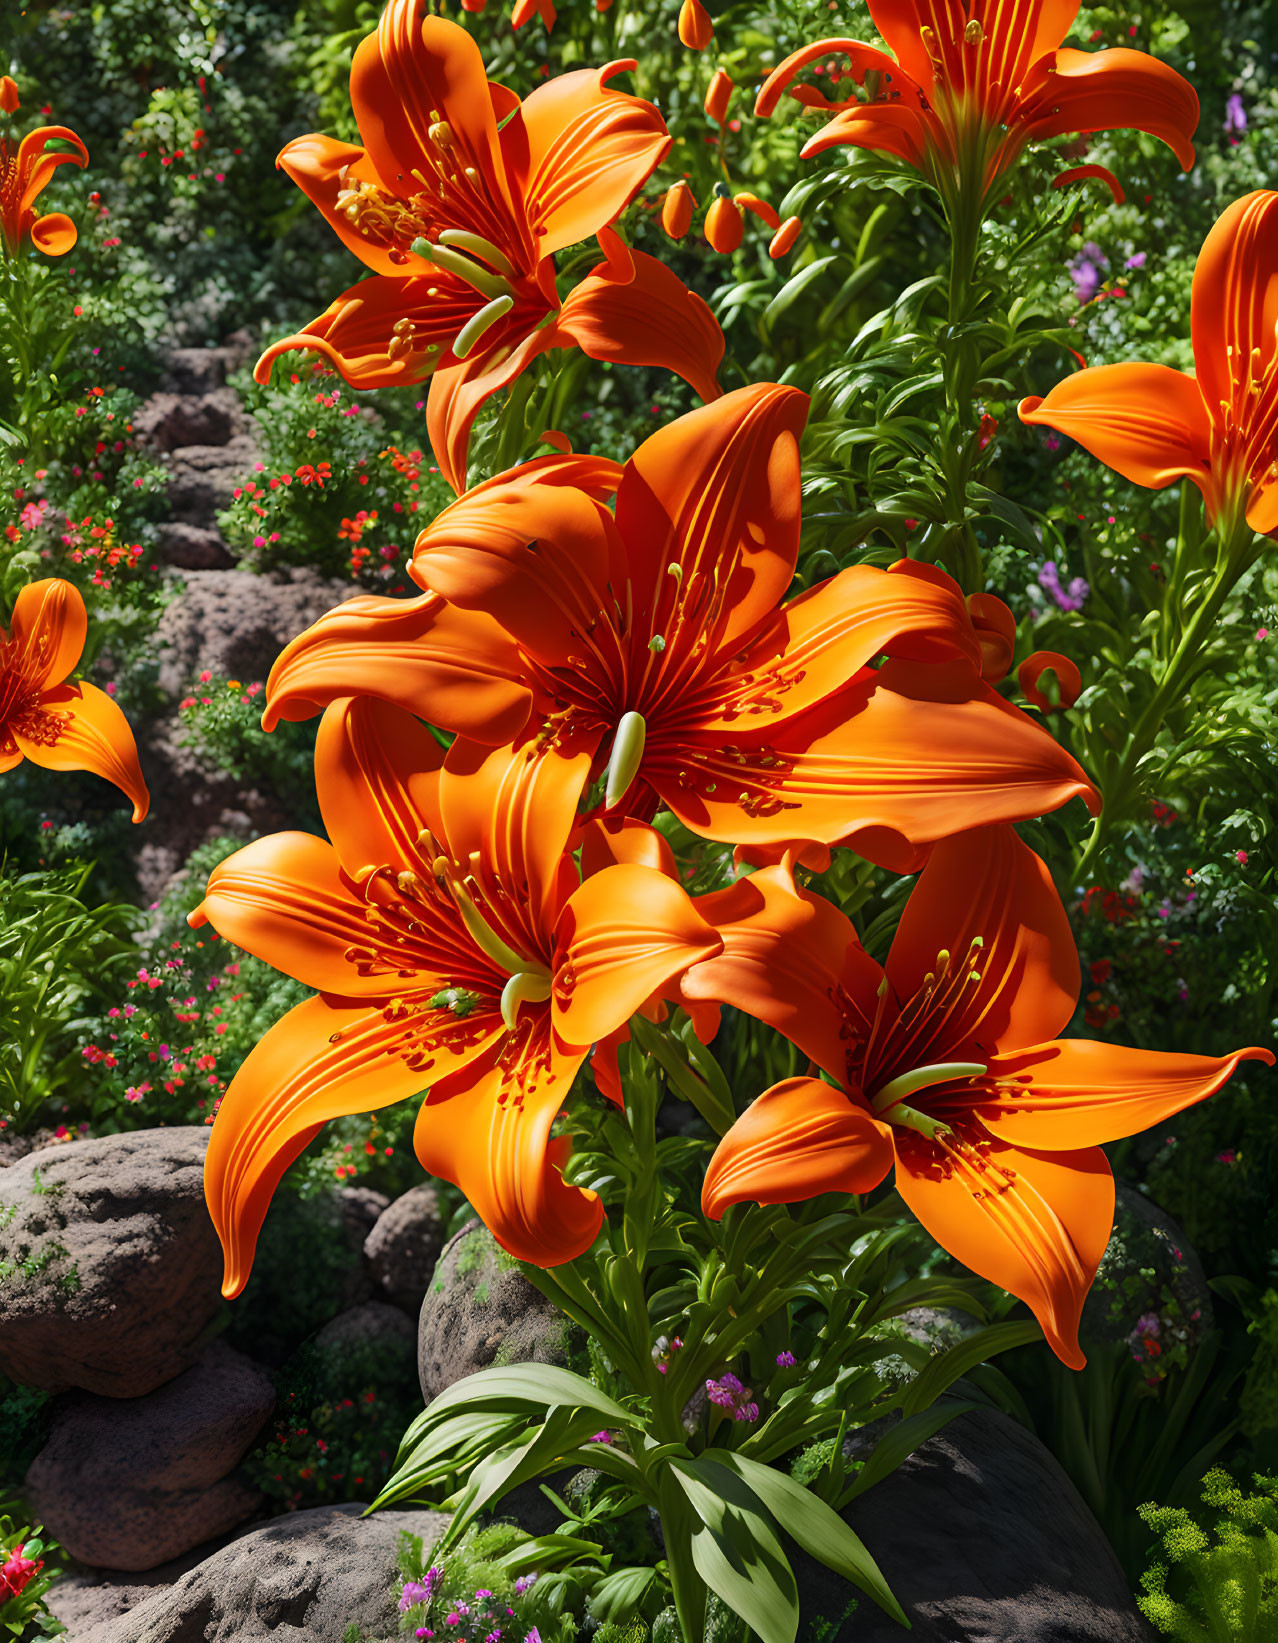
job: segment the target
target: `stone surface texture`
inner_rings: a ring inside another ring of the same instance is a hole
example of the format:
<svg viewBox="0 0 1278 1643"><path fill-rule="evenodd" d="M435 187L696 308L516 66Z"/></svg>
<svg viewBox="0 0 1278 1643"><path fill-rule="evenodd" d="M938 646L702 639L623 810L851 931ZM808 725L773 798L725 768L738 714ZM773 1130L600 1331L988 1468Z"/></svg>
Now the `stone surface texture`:
<svg viewBox="0 0 1278 1643"><path fill-rule="evenodd" d="M572 1326L512 1264L477 1220L463 1228L443 1250L421 1309L418 1332L418 1375L426 1403L465 1376L495 1364L530 1362L567 1365Z"/></svg>
<svg viewBox="0 0 1278 1643"><path fill-rule="evenodd" d="M393 1304L416 1316L419 1312L445 1242L445 1226L436 1189L427 1183L414 1187L390 1204L375 1224L363 1246L371 1277Z"/></svg>
<svg viewBox="0 0 1278 1643"><path fill-rule="evenodd" d="M79 1141L31 1153L0 1172L0 1370L18 1382L55 1391L76 1388L115 1398L135 1398L163 1384L196 1362L205 1332L221 1310L221 1252L203 1197L203 1164L209 1131L203 1126L176 1126Z"/></svg>
<svg viewBox="0 0 1278 1643"><path fill-rule="evenodd" d="M959 1416L844 1513L871 1552L912 1623L911 1643L1146 1643L1151 1637L1105 1535L1055 1459L1031 1432L998 1411L979 1409ZM869 1599L860 1595L854 1613L842 1620L852 1589L827 1569L796 1550L792 1559L801 1599L801 1636L821 1618L837 1624L825 1643L896 1643L907 1634Z"/></svg>
<svg viewBox="0 0 1278 1643"><path fill-rule="evenodd" d="M343 1504L289 1514L239 1536L172 1583L154 1590L82 1583L54 1600L55 1612L75 1615L77 1624L67 1643L307 1643L340 1643L352 1623L370 1638L393 1640L398 1630L396 1552L399 1533L406 1530L433 1545L448 1523L444 1515L421 1510L385 1511L362 1520L362 1504Z"/></svg>
<svg viewBox="0 0 1278 1643"><path fill-rule="evenodd" d="M132 1572L154 1568L231 1529L253 1514L261 1499L256 1490L233 1473L273 1412L276 1397L269 1375L239 1352L218 1341L206 1349L199 1362L164 1386L141 1397L123 1401L79 1393L63 1399L55 1414L52 1433L28 1470L25 1486L35 1515L71 1556L88 1565Z"/></svg>

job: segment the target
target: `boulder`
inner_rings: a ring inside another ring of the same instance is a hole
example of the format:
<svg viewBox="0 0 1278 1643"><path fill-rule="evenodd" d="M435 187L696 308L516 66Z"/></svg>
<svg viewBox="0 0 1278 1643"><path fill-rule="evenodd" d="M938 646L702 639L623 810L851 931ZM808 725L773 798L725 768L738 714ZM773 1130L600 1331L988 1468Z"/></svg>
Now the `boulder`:
<svg viewBox="0 0 1278 1643"><path fill-rule="evenodd" d="M370 1349L391 1362L406 1356L411 1359L415 1348L416 1335L412 1323L398 1307L372 1300L337 1315L323 1326L313 1338L313 1346L326 1358L343 1360L355 1353L362 1354Z"/></svg>
<svg viewBox="0 0 1278 1643"><path fill-rule="evenodd" d="M247 682L265 679L282 647L325 612L360 591L348 584L327 581L305 567L264 575L243 571L194 570L184 575L182 590L166 608L156 628L160 657L159 682L161 689L177 699L186 694L203 668Z"/></svg>
<svg viewBox="0 0 1278 1643"><path fill-rule="evenodd" d="M223 446L248 429L248 418L241 406L238 394L232 388L214 388L203 394L157 393L138 409L132 418L134 433L157 451L171 451L187 446Z"/></svg>
<svg viewBox="0 0 1278 1643"><path fill-rule="evenodd" d="M540 1363L568 1366L575 1330L569 1321L528 1281L478 1220L469 1222L443 1249L421 1309L418 1332L418 1377L426 1403L467 1375L495 1364Z"/></svg>
<svg viewBox="0 0 1278 1643"><path fill-rule="evenodd" d="M203 1197L203 1166L209 1131L205 1126L175 1126L72 1142L30 1154L0 1172L0 1370L18 1382L55 1391L76 1388L114 1398L141 1397L195 1363L207 1330L220 1311L221 1252Z"/></svg>
<svg viewBox="0 0 1278 1643"><path fill-rule="evenodd" d="M363 1246L372 1278L392 1303L417 1317L445 1241L445 1226L436 1189L427 1183L414 1187L390 1204L371 1230Z"/></svg>
<svg viewBox="0 0 1278 1643"><path fill-rule="evenodd" d="M1114 1229L1083 1311L1082 1332L1090 1341L1106 1343L1126 1342L1137 1361L1148 1362L1155 1374L1162 1359L1180 1343L1192 1351L1214 1322L1211 1292L1203 1264L1175 1220L1143 1194L1121 1181L1117 1186Z"/></svg>
<svg viewBox="0 0 1278 1643"><path fill-rule="evenodd" d="M26 1487L34 1513L71 1556L93 1566L132 1571L151 1569L234 1527L252 1514L261 1500L256 1490L232 1474L273 1412L276 1394L268 1374L242 1355L219 1341L208 1347L197 1364L157 1390L127 1401L76 1393L64 1400L56 1412L51 1435L28 1469Z"/></svg>
<svg viewBox="0 0 1278 1643"><path fill-rule="evenodd" d="M1056 1460L1031 1432L1000 1412L984 1407L959 1416L844 1512L848 1522L863 1539L912 1623L911 1643L1145 1643L1150 1636L1108 1540ZM824 1643L897 1643L905 1635L899 1625L829 1569L790 1546L800 1597L800 1636L816 1636L819 1621L829 1622Z"/></svg>
<svg viewBox="0 0 1278 1643"><path fill-rule="evenodd" d="M189 445L173 451L170 458L167 498L172 519L202 525L211 525L218 510L229 504L237 487L252 474L257 448L250 436L237 436L224 445Z"/></svg>
<svg viewBox="0 0 1278 1643"><path fill-rule="evenodd" d="M164 373L160 385L161 391L184 396L203 396L224 387L229 373L240 368L249 361L257 350L246 333L236 333L221 347L188 347L171 349L166 356Z"/></svg>
<svg viewBox="0 0 1278 1643"><path fill-rule="evenodd" d="M220 533L215 528L176 521L170 521L157 526L158 554L162 562L184 569L224 569L234 567L235 560Z"/></svg>
<svg viewBox="0 0 1278 1643"><path fill-rule="evenodd" d="M399 1582L396 1557L399 1534L406 1531L433 1545L447 1526L447 1516L423 1510L384 1511L364 1520L361 1505L354 1503L295 1512L237 1537L169 1586L145 1595L122 1612L76 1632L75 1643L301 1643L340 1643L350 1627L368 1638L389 1639L397 1635ZM79 1609L84 1612L86 1593L80 1592Z"/></svg>

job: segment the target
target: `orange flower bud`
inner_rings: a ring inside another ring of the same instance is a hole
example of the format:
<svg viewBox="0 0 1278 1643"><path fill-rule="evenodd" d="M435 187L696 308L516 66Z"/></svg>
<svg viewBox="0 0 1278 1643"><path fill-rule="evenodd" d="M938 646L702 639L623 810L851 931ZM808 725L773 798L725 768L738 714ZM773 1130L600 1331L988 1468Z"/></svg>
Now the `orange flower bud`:
<svg viewBox="0 0 1278 1643"><path fill-rule="evenodd" d="M742 191L734 195L734 203L739 207L749 211L763 221L770 228L777 231L780 227L780 220L775 210L768 203L761 200L753 193Z"/></svg>
<svg viewBox="0 0 1278 1643"><path fill-rule="evenodd" d="M1018 683L1027 700L1046 714L1071 708L1081 692L1082 686L1081 674L1074 662L1061 654L1049 651L1037 651L1025 660L1017 670ZM1054 702L1037 685L1042 674L1049 671L1054 675L1058 688L1058 700Z"/></svg>
<svg viewBox="0 0 1278 1643"><path fill-rule="evenodd" d="M786 254L795 244L802 227L801 219L797 216L791 216L783 222L771 241L769 247L770 258L776 259Z"/></svg>
<svg viewBox="0 0 1278 1643"><path fill-rule="evenodd" d="M741 210L733 199L718 195L710 205L705 222L705 237L714 251L721 254L730 254L738 248L743 237L744 220Z"/></svg>
<svg viewBox="0 0 1278 1643"><path fill-rule="evenodd" d="M18 87L12 77L6 75L0 78L0 111L11 114L19 109L19 98Z"/></svg>
<svg viewBox="0 0 1278 1643"><path fill-rule="evenodd" d="M720 68L715 73L705 99L704 108L709 119L722 127L735 84L725 70Z"/></svg>
<svg viewBox="0 0 1278 1643"><path fill-rule="evenodd" d="M700 0L683 0L678 21L679 40L690 49L702 51L710 44L714 33L712 22Z"/></svg>
<svg viewBox="0 0 1278 1643"><path fill-rule="evenodd" d="M462 8L465 12L478 15L483 12L487 4L487 0L461 0Z"/></svg>
<svg viewBox="0 0 1278 1643"><path fill-rule="evenodd" d="M667 235L676 240L683 238L689 228L696 201L686 181L679 181L666 191L661 212L661 225Z"/></svg>

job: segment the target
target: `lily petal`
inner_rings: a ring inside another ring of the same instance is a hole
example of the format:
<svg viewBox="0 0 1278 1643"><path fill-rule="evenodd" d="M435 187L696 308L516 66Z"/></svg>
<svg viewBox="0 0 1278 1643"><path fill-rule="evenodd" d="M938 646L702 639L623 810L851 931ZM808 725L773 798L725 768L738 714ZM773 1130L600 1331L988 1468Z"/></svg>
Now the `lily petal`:
<svg viewBox="0 0 1278 1643"><path fill-rule="evenodd" d="M411 1066L400 1052L407 1043L404 1021L388 1021L376 1006L318 997L298 1005L272 1027L249 1054L222 1099L212 1130L205 1167L205 1196L226 1257L223 1293L234 1298L247 1282L260 1229L279 1179L325 1123L339 1116L373 1111L417 1094L427 1083L489 1054L501 1030L469 1028L448 1016L440 1038L428 1045L415 1044Z"/></svg>
<svg viewBox="0 0 1278 1643"><path fill-rule="evenodd" d="M786 604L748 647L718 687L719 700L697 719L697 730L733 733L746 725L752 734L824 701L881 652L928 663L965 658L979 668L983 654L957 584L926 573L933 570L904 560L887 571L868 566L855 566L811 588Z"/></svg>
<svg viewBox="0 0 1278 1643"><path fill-rule="evenodd" d="M375 273L401 279L407 272L426 273L420 258L394 251L369 239L337 206L338 195L350 185L348 179L379 184L382 179L363 148L314 132L291 140L281 151L276 162L322 214L344 245ZM414 192L418 184L411 182L406 192Z"/></svg>
<svg viewBox="0 0 1278 1643"><path fill-rule="evenodd" d="M88 151L80 137L68 127L57 125L37 128L26 134L19 143L15 160L16 185L21 189L16 210L19 216L25 216L32 208L36 199L49 183L58 167L70 163L83 170L88 163ZM48 143L55 140L69 142L72 146L71 151L47 149Z"/></svg>
<svg viewBox="0 0 1278 1643"><path fill-rule="evenodd" d="M1083 1304L1111 1234L1115 1193L1113 1177L1104 1154L1098 1147L1047 1155L1019 1150L998 1140L980 1151L970 1140L955 1138L947 1154L909 1134L899 1152L896 1185L900 1196L937 1243L969 1269L1020 1298L1033 1310L1054 1353L1071 1368L1081 1368L1086 1361L1077 1341Z"/></svg>
<svg viewBox="0 0 1278 1643"><path fill-rule="evenodd" d="M702 1212L717 1220L732 1203L779 1204L801 1202L827 1192L860 1194L872 1190L885 1177L893 1162L892 1132L846 1092L816 1079L803 1077L782 1081L759 1096L720 1141L707 1169L702 1191Z"/></svg>
<svg viewBox="0 0 1278 1643"><path fill-rule="evenodd" d="M1058 1040L998 1056L991 1064L985 1083L996 1095L988 1106L977 1102L976 1113L990 1133L1011 1144L1048 1152L1100 1145L1139 1133L1214 1094L1230 1079L1241 1061L1260 1061L1272 1067L1275 1057L1268 1049L1252 1046L1221 1058L1150 1051L1088 1040Z"/></svg>
<svg viewBox="0 0 1278 1643"><path fill-rule="evenodd" d="M650 635L663 631L663 614L680 611L704 631L710 652L728 647L773 610L792 578L800 530L799 440L807 415L808 397L796 389L760 384L733 392L683 416L646 440L627 462L616 500L616 523L627 545L637 613L634 642L645 649Z"/></svg>
<svg viewBox="0 0 1278 1643"><path fill-rule="evenodd" d="M17 594L11 615L10 638L21 650L23 673L34 689L43 690L62 683L74 669L82 654L87 633L87 614L83 598L73 584L57 577L26 584Z"/></svg>
<svg viewBox="0 0 1278 1643"><path fill-rule="evenodd" d="M838 113L806 142L801 152L801 158L809 159L835 146L854 146L891 154L918 169L924 169L928 150L928 133L926 123L918 109L910 103L903 102L854 104Z"/></svg>
<svg viewBox="0 0 1278 1643"><path fill-rule="evenodd" d="M852 924L840 910L822 897L796 888L788 868L776 865L742 878L726 889L698 898L697 907L722 938L723 953L691 968L681 984L685 999L726 1003L779 1030L824 1071L840 1081L847 1075L848 1023L865 1031L883 972L861 945Z"/></svg>
<svg viewBox="0 0 1278 1643"><path fill-rule="evenodd" d="M1250 384L1268 371L1276 351L1275 326L1278 321L1278 194L1261 189L1231 203L1216 221L1202 245L1195 268L1191 298L1191 327L1197 383L1205 404L1213 409L1234 402L1240 388L1250 398Z"/></svg>
<svg viewBox="0 0 1278 1643"><path fill-rule="evenodd" d="M431 852L418 839L423 828L441 829L438 788L444 749L419 720L397 707L371 696L335 700L325 711L317 733L315 755L316 788L321 815L342 867L355 880L372 868L411 871L426 879L431 874Z"/></svg>
<svg viewBox="0 0 1278 1643"><path fill-rule="evenodd" d="M37 217L32 223L30 229L30 240L35 249L48 256L61 256L73 249L78 240L78 230L72 219L64 213L50 213Z"/></svg>
<svg viewBox="0 0 1278 1643"><path fill-rule="evenodd" d="M830 56L847 56L853 74L861 84L867 72L878 72L893 76L894 82L901 77L901 68L896 61L878 48L840 37L828 37L808 44L788 56L768 75L756 96L755 115L762 117L770 116L775 110L783 93L790 88L796 75L809 65ZM930 69L927 59L923 56L924 69Z"/></svg>
<svg viewBox="0 0 1278 1643"><path fill-rule="evenodd" d="M361 974L350 949L368 947L373 937L363 906L343 874L336 851L328 842L303 832L285 832L258 838L217 865L210 875L203 900L187 918L193 929L210 922L218 934L307 986L352 998L382 998L404 988L385 967L378 975ZM408 954L403 962L416 968Z"/></svg>
<svg viewBox="0 0 1278 1643"><path fill-rule="evenodd" d="M562 914L556 934L555 1030L565 1042L589 1045L616 1031L652 997L661 994L690 966L719 952L723 944L677 881L648 866L622 864L594 873L572 894Z"/></svg>
<svg viewBox="0 0 1278 1643"><path fill-rule="evenodd" d="M519 652L499 624L484 612L458 609L430 593L416 600L363 595L336 607L291 641L277 659L268 677L263 725L269 732L279 720L305 720L341 696L374 695L455 733L495 743L509 742L526 724L532 700L531 691L516 682L520 671Z"/></svg>
<svg viewBox="0 0 1278 1643"><path fill-rule="evenodd" d="M454 861L471 867L478 908L489 925L515 952L541 963L550 957L552 928L578 876L566 850L590 764L589 752L567 755L552 747L539 753L531 746L493 750L460 740L448 751L438 789L443 838Z"/></svg>
<svg viewBox="0 0 1278 1643"><path fill-rule="evenodd" d="M716 377L725 349L724 335L705 301L687 288L664 263L643 253L628 251L630 277L611 260L597 266L567 297L556 321L558 330L594 359L669 369L686 380L703 401L716 400L722 393ZM615 238L605 229L600 237Z"/></svg>
<svg viewBox="0 0 1278 1643"><path fill-rule="evenodd" d="M613 221L625 208L669 150L672 142L660 113L653 103L606 87L610 78L636 67L634 59L616 61L601 69L586 69L557 75L538 86L501 130L500 141L508 172L519 181L525 208L542 257L588 238Z"/></svg>
<svg viewBox="0 0 1278 1643"><path fill-rule="evenodd" d="M978 1059L958 1052L974 1045L985 1051L1006 1050L1052 1038L1063 1030L1074 1012L1080 988L1079 962L1068 918L1046 865L1006 825L970 831L936 843L907 902L886 962L886 973L902 1003L922 988L929 973L937 977L939 992L952 984L953 1002L924 1014L913 1050L916 1065ZM937 954L942 947L950 954L948 976ZM979 974L977 983L963 982L967 974Z"/></svg>
<svg viewBox="0 0 1278 1643"><path fill-rule="evenodd" d="M134 735L123 712L111 697L86 681L75 685L58 685L45 692L25 715L9 719L9 730L19 751L35 765L57 771L80 770L94 773L120 789L133 804L133 822L142 822L149 808L149 792L141 772Z"/></svg>
<svg viewBox="0 0 1278 1643"><path fill-rule="evenodd" d="M1124 47L1089 53L1065 49L1039 59L1022 84L1020 103L1015 114L1016 124L1030 142L1058 135L1121 129L1140 129L1158 138L1173 150L1185 171L1192 167L1195 155L1192 140L1199 118L1199 100L1191 85L1173 69L1147 54Z"/></svg>
<svg viewBox="0 0 1278 1643"><path fill-rule="evenodd" d="M530 1036L522 1054L512 1062L488 1068L473 1080L453 1080L446 1098L437 1088L420 1110L413 1140L418 1159L430 1174L455 1182L504 1250L543 1269L574 1259L591 1246L603 1221L603 1206L596 1194L564 1184L560 1171L572 1148L566 1138L551 1139L550 1131L585 1053L556 1047L544 1027Z"/></svg>
<svg viewBox="0 0 1278 1643"><path fill-rule="evenodd" d="M672 849L665 837L649 824L630 817L593 818L581 832L581 872L583 880L611 866L622 864L640 865L660 872L677 882L681 876Z"/></svg>
<svg viewBox="0 0 1278 1643"><path fill-rule="evenodd" d="M460 496L466 489L468 446L472 423L488 399L514 381L535 357L561 344L554 322L534 329L544 315L537 315L529 323L516 321L518 309L486 333L483 346L468 358L446 364L434 372L427 404L427 423L431 446L444 478Z"/></svg>
<svg viewBox="0 0 1278 1643"><path fill-rule="evenodd" d="M1020 402L1019 415L1024 423L1050 426L1077 442L1104 463L1138 485L1162 489L1184 476L1206 491L1210 485L1212 424L1195 378L1169 367L1140 362L1086 368L1059 382L1046 397L1030 397Z"/></svg>

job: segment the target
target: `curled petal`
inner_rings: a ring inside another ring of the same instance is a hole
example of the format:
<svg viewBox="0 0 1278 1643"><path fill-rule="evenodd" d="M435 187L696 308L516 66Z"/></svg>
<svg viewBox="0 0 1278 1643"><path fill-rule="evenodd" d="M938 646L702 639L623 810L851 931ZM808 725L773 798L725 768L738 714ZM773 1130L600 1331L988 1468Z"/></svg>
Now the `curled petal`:
<svg viewBox="0 0 1278 1643"><path fill-rule="evenodd" d="M814 1078L793 1078L777 1084L758 1097L722 1138L708 1166L702 1190L702 1210L717 1220L732 1203L747 1202L770 1204L801 1202L827 1192L862 1194L878 1186L893 1164L891 1129L874 1118L863 1103L844 1091Z"/></svg>
<svg viewBox="0 0 1278 1643"><path fill-rule="evenodd" d="M922 114L912 103L903 101L890 103L855 103L838 113L806 143L801 151L801 157L807 159L836 146L852 146L888 153L919 169L925 169L928 151L928 130Z"/></svg>
<svg viewBox="0 0 1278 1643"><path fill-rule="evenodd" d="M75 132L64 126L48 126L35 129L24 136L19 144L15 162L15 170L18 190L17 214L21 218L31 211L35 200L51 180L58 166L70 163L81 169L87 165L89 156L86 146ZM55 140L71 143L71 151L48 151L47 144Z"/></svg>
<svg viewBox="0 0 1278 1643"><path fill-rule="evenodd" d="M721 941L676 880L648 866L621 864L593 874L572 895L559 922L556 941L557 975L554 1011L555 1030L564 1041L588 1045L613 1033L655 995L661 995L690 966L721 951Z"/></svg>
<svg viewBox="0 0 1278 1643"><path fill-rule="evenodd" d="M36 218L31 224L30 233L31 242L35 249L48 256L61 256L73 249L77 241L78 231L72 219L64 213L50 213Z"/></svg>
<svg viewBox="0 0 1278 1643"><path fill-rule="evenodd" d="M1054 1353L1068 1366L1081 1369L1086 1361L1077 1341L1081 1310L1112 1230L1115 1188L1108 1162L1099 1147L1045 1154L1023 1151L997 1140L985 1148L967 1138L954 1137L945 1152L908 1133L898 1152L896 1183L901 1197L938 1244L969 1269L1020 1298L1032 1308Z"/></svg>
<svg viewBox="0 0 1278 1643"><path fill-rule="evenodd" d="M1081 692L1082 682L1080 671L1074 662L1061 654L1050 651L1036 651L1019 666L1017 672L1018 683L1027 700L1045 714L1071 708ZM1037 685L1043 673L1048 671L1052 673L1058 684L1059 698L1055 703Z"/></svg>
<svg viewBox="0 0 1278 1643"><path fill-rule="evenodd" d="M882 976L881 968L865 953L848 918L825 898L796 889L788 867L775 865L742 878L728 888L697 899L698 909L715 928L723 943L721 954L691 968L681 984L685 1000L710 1000L729 1005L779 1030L831 1076L843 1080L847 1069L848 1029L867 1029Z"/></svg>
<svg viewBox="0 0 1278 1643"><path fill-rule="evenodd" d="M1095 164L1090 164L1064 169L1052 181L1052 189L1060 189L1080 181L1092 179L1102 182L1109 191L1115 203L1121 205L1125 203L1125 193L1114 174L1105 167Z"/></svg>
<svg viewBox="0 0 1278 1643"><path fill-rule="evenodd" d="M316 788L321 814L341 865L352 879L358 879L370 869L387 868L430 876L431 852L418 837L424 827L438 833L441 827L438 791L444 749L419 720L389 703L368 696L334 701L326 710L317 733L315 755Z"/></svg>
<svg viewBox="0 0 1278 1643"><path fill-rule="evenodd" d="M149 792L141 772L135 740L124 713L109 695L86 682L74 685L58 685L45 692L25 716L11 718L8 726L19 751L35 765L56 771L83 770L98 775L120 789L133 804L133 822L142 822L149 808Z"/></svg>
<svg viewBox="0 0 1278 1643"><path fill-rule="evenodd" d="M203 900L187 920L196 929L208 921L220 935L308 987L353 998L385 998L390 992L404 990L394 970L383 964L378 975L360 972L351 949L367 947L372 936L363 905L354 895L331 844L304 832L286 832L263 837L235 852L212 870ZM405 965L417 967L406 956Z"/></svg>
<svg viewBox="0 0 1278 1643"><path fill-rule="evenodd" d="M976 1104L977 1115L992 1134L1014 1145L1052 1153L1099 1145L1139 1133L1216 1093L1232 1076L1241 1061L1260 1061L1272 1067L1275 1055L1266 1048L1248 1047L1221 1058L1150 1051L1088 1040L1065 1040L1038 1044L992 1060L986 1081L993 1097L988 1105Z"/></svg>
<svg viewBox="0 0 1278 1643"><path fill-rule="evenodd" d="M1195 378L1162 365L1125 363L1084 369L1058 383L1045 398L1033 397L1022 400L1018 412L1023 423L1051 426L1083 446L1091 454L1136 484L1161 489L1185 476L1209 493L1212 431L1210 418Z"/></svg>
<svg viewBox="0 0 1278 1643"><path fill-rule="evenodd" d="M912 1038L916 1064L964 1060L971 1044L990 1052L1052 1038L1066 1026L1074 1011L1080 987L1079 962L1068 918L1045 864L1007 826L979 829L942 840L934 847L906 905L886 963L887 974L902 1003L924 987L927 974L939 972L938 950L945 949L960 979L964 968L980 979L961 986L930 1028L921 1021Z"/></svg>
<svg viewBox="0 0 1278 1643"><path fill-rule="evenodd" d="M812 42L786 57L766 78L756 97L755 112L757 116L769 116L774 112L783 93L791 87L796 75L809 65L830 56L841 55L849 58L853 75L862 83L866 72L875 71L892 75L896 80L901 77L901 66L881 50L844 38L831 37Z"/></svg>
<svg viewBox="0 0 1278 1643"><path fill-rule="evenodd" d="M1169 66L1144 53L1123 47L1091 53L1063 49L1038 60L1021 85L1021 100L1015 116L1018 125L1032 142L1056 135L1123 129L1142 130L1169 145L1186 171L1194 164L1193 136L1199 120L1199 101L1191 85Z"/></svg>
<svg viewBox="0 0 1278 1643"><path fill-rule="evenodd" d="M474 1026L462 1037L457 1021L447 1015L449 1041L415 1045L411 1066L400 1052L407 1047L404 1022L387 1019L380 1008L317 996L294 1008L272 1027L249 1054L222 1099L212 1131L205 1167L205 1197L226 1258L223 1293L234 1298L247 1282L260 1229L278 1180L325 1123L339 1116L373 1111L417 1094L430 1080L469 1065L489 1052L498 1034L492 1027Z"/></svg>
<svg viewBox="0 0 1278 1643"><path fill-rule="evenodd" d="M614 220L625 209L672 145L662 116L653 103L607 87L609 79L636 66L634 60L621 60L600 69L585 69L555 76L537 87L501 130L500 139L507 167L520 181L524 206L538 243L538 256L545 256L586 239Z"/></svg>
<svg viewBox="0 0 1278 1643"><path fill-rule="evenodd" d="M275 663L268 678L263 726L269 731L280 720L304 720L341 696L374 695L455 733L498 744L511 740L526 723L532 698L528 689L518 683L519 652L497 622L482 612L461 610L429 594L413 600L362 595L335 608L290 642Z"/></svg>
<svg viewBox="0 0 1278 1643"><path fill-rule="evenodd" d="M722 331L704 300L688 289L664 263L643 253L629 252L630 278L622 278L612 260L599 265L568 295L557 319L558 330L594 359L669 369L682 377L705 402L720 397L717 374L726 347ZM599 238L616 238L607 231Z"/></svg>
<svg viewBox="0 0 1278 1643"><path fill-rule="evenodd" d="M87 614L83 598L74 585L60 578L50 578L25 585L14 601L9 636L22 652L23 675L36 690L43 690L62 683L74 669L82 654L87 633Z"/></svg>
<svg viewBox="0 0 1278 1643"><path fill-rule="evenodd" d="M520 1056L489 1068L475 1079L451 1080L446 1092L437 1087L420 1111L413 1140L418 1159L429 1173L454 1182L504 1249L517 1258L544 1268L570 1261L590 1247L603 1221L603 1206L596 1194L565 1184L560 1171L571 1150L567 1138L551 1139L551 1129L585 1052L561 1049L543 1026L531 1033Z"/></svg>
<svg viewBox="0 0 1278 1643"><path fill-rule="evenodd" d="M978 593L967 596L966 604L980 647L982 677L993 684L1004 678L1009 670L1015 647L1017 622L1009 607L994 594Z"/></svg>

